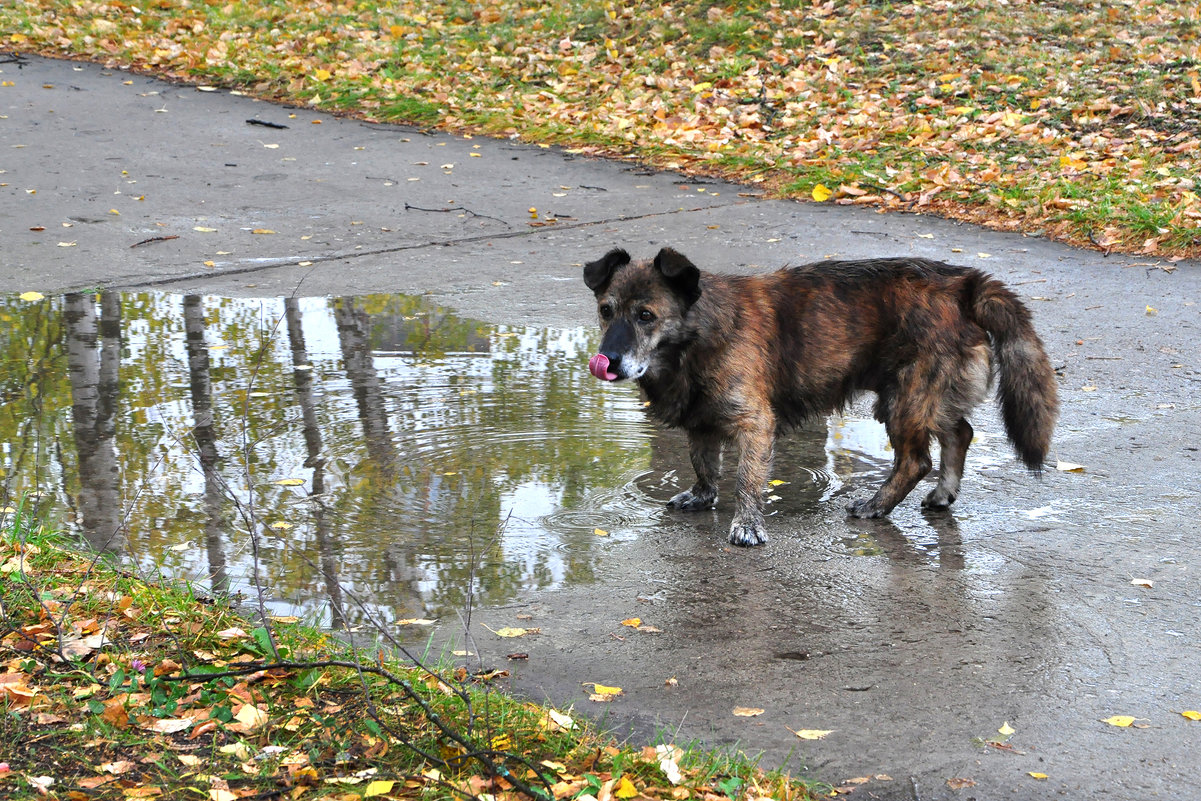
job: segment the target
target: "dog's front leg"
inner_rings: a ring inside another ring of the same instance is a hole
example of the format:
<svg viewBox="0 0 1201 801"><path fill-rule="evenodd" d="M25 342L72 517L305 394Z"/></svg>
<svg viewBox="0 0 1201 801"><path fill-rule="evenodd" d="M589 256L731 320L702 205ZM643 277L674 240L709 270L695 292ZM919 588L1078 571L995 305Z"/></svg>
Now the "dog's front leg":
<svg viewBox="0 0 1201 801"><path fill-rule="evenodd" d="M764 523L762 491L771 467L774 443L774 421L766 420L740 431L736 437L739 453L739 461L735 511L728 538L732 544L746 546L762 545L768 541Z"/></svg>
<svg viewBox="0 0 1201 801"><path fill-rule="evenodd" d="M720 474L722 455L722 440L714 435L689 431L690 459L696 475L696 481L691 488L672 497L668 502L669 507L691 511L712 508L717 503L717 481Z"/></svg>

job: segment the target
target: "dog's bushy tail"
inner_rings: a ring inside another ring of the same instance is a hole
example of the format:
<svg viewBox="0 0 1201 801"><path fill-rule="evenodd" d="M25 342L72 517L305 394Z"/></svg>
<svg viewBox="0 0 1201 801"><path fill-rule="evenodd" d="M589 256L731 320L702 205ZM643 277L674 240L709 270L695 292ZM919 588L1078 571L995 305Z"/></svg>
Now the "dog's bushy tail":
<svg viewBox="0 0 1201 801"><path fill-rule="evenodd" d="M1008 438L1024 464L1033 471L1040 472L1048 453L1052 432L1058 413L1057 382L1051 363L1033 327L1030 312L1014 293L997 280L977 271L973 278L969 301L972 317L992 336L994 353L998 364L997 394Z"/></svg>

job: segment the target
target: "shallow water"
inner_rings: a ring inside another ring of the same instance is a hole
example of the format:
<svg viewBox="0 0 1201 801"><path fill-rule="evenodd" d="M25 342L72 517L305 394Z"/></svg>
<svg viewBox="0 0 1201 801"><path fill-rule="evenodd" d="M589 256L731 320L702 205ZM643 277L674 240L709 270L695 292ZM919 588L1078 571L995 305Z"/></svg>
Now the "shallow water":
<svg viewBox="0 0 1201 801"><path fill-rule="evenodd" d="M274 612L305 615L325 625L449 616L474 604L502 605L527 591L594 581L608 550L669 519L662 502L692 481L683 437L646 423L635 388L595 381L585 368L596 341L592 329L547 329L489 325L466 320L417 296L379 295L348 298L241 299L148 292L105 293L38 300L0 299L4 319L0 458L5 506L36 506L52 520L69 520L92 546L220 593L250 590L256 566ZM799 432L780 448L767 511L803 527L805 516L837 514L850 488L861 492L884 477L891 457L881 426L863 416L847 415ZM842 553L876 555L883 547L870 529L835 544ZM899 527L918 547L938 547L939 530L919 519ZM977 471L996 459L995 443L984 442L970 456Z"/></svg>

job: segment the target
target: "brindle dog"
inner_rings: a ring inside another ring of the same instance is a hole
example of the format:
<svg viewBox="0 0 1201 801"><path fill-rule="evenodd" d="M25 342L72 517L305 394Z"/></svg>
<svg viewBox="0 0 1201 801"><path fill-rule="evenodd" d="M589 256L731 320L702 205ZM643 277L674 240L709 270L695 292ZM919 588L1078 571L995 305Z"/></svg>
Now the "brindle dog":
<svg viewBox="0 0 1201 801"><path fill-rule="evenodd" d="M973 430L965 417L984 399L996 372L997 394L1009 440L1025 465L1037 473L1044 463L1057 414L1056 377L1025 305L999 281L980 271L917 258L824 261L761 275L739 276L704 273L682 255L666 247L650 260L635 262L620 248L584 266L584 280L596 297L603 336L599 353L591 358L590 371L601 380L633 379L643 389L652 418L687 432L697 482L668 501L671 507L693 511L715 505L723 444L733 442L739 453L734 515L728 541L742 546L766 543L762 492L769 473L776 436L811 417L842 409L863 390L876 393L874 416L885 425L894 450L893 470L873 497L850 504L848 514L862 519L887 515L932 469L930 442L935 437L941 446L940 478L921 504L928 509L945 509L956 499Z"/></svg>

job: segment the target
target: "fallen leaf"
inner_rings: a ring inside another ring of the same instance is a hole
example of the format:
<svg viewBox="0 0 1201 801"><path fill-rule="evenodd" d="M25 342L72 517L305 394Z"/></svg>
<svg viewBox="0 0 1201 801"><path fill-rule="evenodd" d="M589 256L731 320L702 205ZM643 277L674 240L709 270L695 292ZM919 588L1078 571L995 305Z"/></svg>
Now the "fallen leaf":
<svg viewBox="0 0 1201 801"><path fill-rule="evenodd" d="M621 621L621 625L624 626L636 628L640 626L642 621L637 616L632 618L628 618Z"/></svg>
<svg viewBox="0 0 1201 801"><path fill-rule="evenodd" d="M398 625L411 625L428 626L433 625L437 622L435 620L420 618L407 618L396 621Z"/></svg>
<svg viewBox="0 0 1201 801"><path fill-rule="evenodd" d="M835 730L822 730L810 729L794 730L788 729L796 736L801 739L808 740L818 740L823 739Z"/></svg>
<svg viewBox="0 0 1201 801"><path fill-rule="evenodd" d="M1185 717L1190 720L1197 721L1201 721L1201 712L1194 710L1187 710L1180 713Z"/></svg>
<svg viewBox="0 0 1201 801"><path fill-rule="evenodd" d="M364 797L369 797L386 794L391 792L395 782L390 780L374 780L368 784L364 791Z"/></svg>
<svg viewBox="0 0 1201 801"><path fill-rule="evenodd" d="M597 536L604 537L609 536L609 532L605 530L598 528L594 528L594 534Z"/></svg>
<svg viewBox="0 0 1201 801"><path fill-rule="evenodd" d="M1003 736L1008 737L1016 733L1016 730L1008 724L1007 720L998 730L998 733Z"/></svg>
<svg viewBox="0 0 1201 801"><path fill-rule="evenodd" d="M618 782L614 794L618 798L625 799L632 798L640 794L633 783L628 777L623 775Z"/></svg>
<svg viewBox="0 0 1201 801"><path fill-rule="evenodd" d="M819 183L813 187L811 194L814 201L820 202L824 202L830 199L832 195L832 191L823 184Z"/></svg>
<svg viewBox="0 0 1201 801"><path fill-rule="evenodd" d="M304 479L296 478L287 478L275 481L274 483L281 486L298 486L304 484Z"/></svg>
<svg viewBox="0 0 1201 801"><path fill-rule="evenodd" d="M194 231L204 233L212 233L217 231L216 228L201 226L195 226L193 229Z"/></svg>
<svg viewBox="0 0 1201 801"><path fill-rule="evenodd" d="M277 232L271 229L261 228L256 228L251 231L252 234L261 235L265 235L276 234Z"/></svg>
<svg viewBox="0 0 1201 801"><path fill-rule="evenodd" d="M1135 717L1126 715L1115 715L1101 721L1116 727L1130 727L1136 719Z"/></svg>
<svg viewBox="0 0 1201 801"><path fill-rule="evenodd" d="M1153 588L1154 582L1149 579L1133 578L1130 583L1135 586L1140 586L1148 588Z"/></svg>
<svg viewBox="0 0 1201 801"><path fill-rule="evenodd" d="M1048 778L1047 774L1039 772L1028 772L1029 776L1037 780L1044 780Z"/></svg>
<svg viewBox="0 0 1201 801"><path fill-rule="evenodd" d="M44 299L44 294L34 291L28 291L19 295L20 300L27 302L35 302Z"/></svg>
<svg viewBox="0 0 1201 801"><path fill-rule="evenodd" d="M735 708L731 711L734 716L745 717L752 717L761 715L766 711L761 708L742 707L740 706Z"/></svg>
<svg viewBox="0 0 1201 801"><path fill-rule="evenodd" d="M1059 461L1057 460L1056 465L1056 469L1061 472L1084 473L1085 469L1084 465L1074 463Z"/></svg>
<svg viewBox="0 0 1201 801"><path fill-rule="evenodd" d="M971 787L976 786L976 781L970 778L962 777L955 777L946 779L946 783L948 787L954 790L959 790Z"/></svg>

